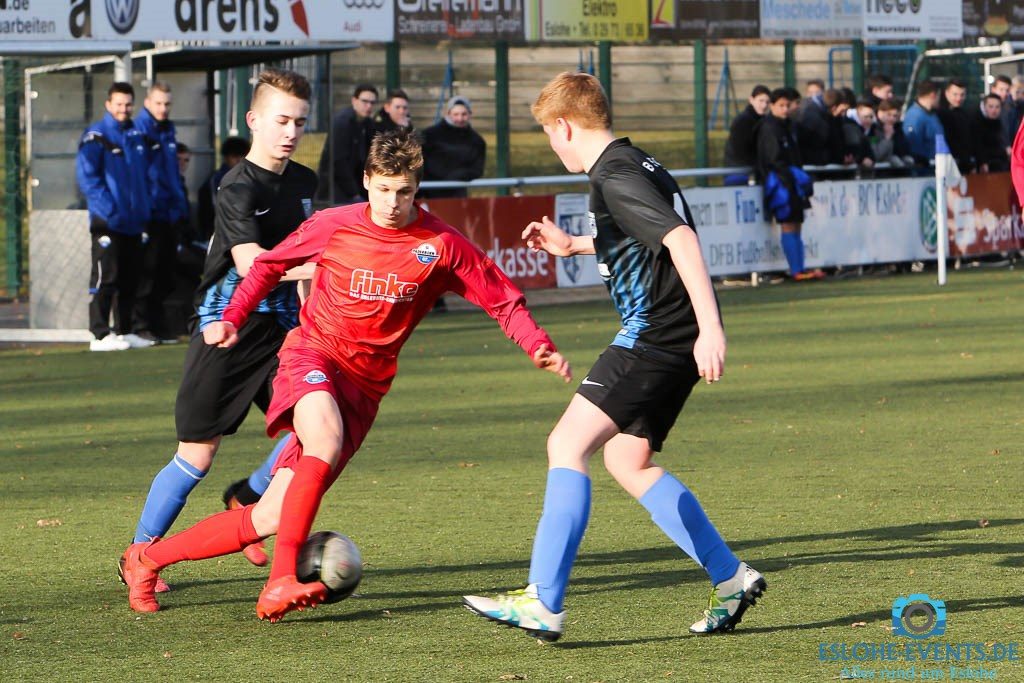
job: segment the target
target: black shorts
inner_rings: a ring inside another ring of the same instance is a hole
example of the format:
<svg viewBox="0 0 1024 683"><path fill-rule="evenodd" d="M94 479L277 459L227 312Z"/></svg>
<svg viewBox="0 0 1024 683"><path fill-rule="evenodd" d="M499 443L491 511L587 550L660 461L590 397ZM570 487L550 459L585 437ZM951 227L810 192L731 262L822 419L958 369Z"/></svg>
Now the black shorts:
<svg viewBox="0 0 1024 683"><path fill-rule="evenodd" d="M239 333L239 341L233 348L225 349L205 344L201 333L197 331L192 337L185 359L183 377L176 400L175 415L178 441L190 442L205 441L216 437L235 433L246 418L250 405L254 403L265 413L270 403L272 381L278 365L277 354L288 332L276 321L276 316L267 314L252 314Z"/></svg>
<svg viewBox="0 0 1024 683"><path fill-rule="evenodd" d="M595 405L613 420L623 433L648 439L652 451L660 451L665 438L675 422L693 388L700 378L692 352L672 353L661 349L609 346L600 356L577 390L579 394Z"/></svg>

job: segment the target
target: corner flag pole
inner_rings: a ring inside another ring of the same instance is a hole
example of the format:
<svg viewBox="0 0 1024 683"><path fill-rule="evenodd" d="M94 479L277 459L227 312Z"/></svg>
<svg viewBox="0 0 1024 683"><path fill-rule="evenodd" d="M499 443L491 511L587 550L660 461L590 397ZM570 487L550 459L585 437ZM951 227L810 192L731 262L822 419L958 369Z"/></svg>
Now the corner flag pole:
<svg viewBox="0 0 1024 683"><path fill-rule="evenodd" d="M936 237L937 259L937 283L940 287L947 283L948 229L947 198L947 189L951 181L958 183L961 177L955 161L952 157L947 143L943 134L937 134L935 141L936 145L935 166L936 192Z"/></svg>

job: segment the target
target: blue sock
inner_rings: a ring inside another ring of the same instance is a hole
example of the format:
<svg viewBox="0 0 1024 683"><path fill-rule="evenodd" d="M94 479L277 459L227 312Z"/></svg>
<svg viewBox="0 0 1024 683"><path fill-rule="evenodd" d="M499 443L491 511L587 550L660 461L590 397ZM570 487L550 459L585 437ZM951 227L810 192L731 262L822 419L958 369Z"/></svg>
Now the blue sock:
<svg viewBox="0 0 1024 683"><path fill-rule="evenodd" d="M791 276L803 272L804 248L802 239L799 233L783 232L781 235L781 243L790 271Z"/></svg>
<svg viewBox="0 0 1024 683"><path fill-rule="evenodd" d="M248 484L252 491L260 496L264 494L268 487L272 478L271 471L280 453L287 445L293 434L290 432L279 440L267 458L258 469L251 474L248 480Z"/></svg>
<svg viewBox="0 0 1024 683"><path fill-rule="evenodd" d="M732 577L739 567L739 561L728 547L706 515L696 498L689 489L667 471L638 501L650 512L652 519L674 542L707 571L713 584L717 584Z"/></svg>
<svg viewBox="0 0 1024 683"><path fill-rule="evenodd" d="M534 541L529 578L529 584L536 584L541 602L551 611L557 613L562 611L564 597L573 563L588 522L591 496L591 482L587 475L565 468L549 469L543 511Z"/></svg>
<svg viewBox="0 0 1024 683"><path fill-rule="evenodd" d="M183 508L190 492L206 475L176 454L174 458L154 478L135 532L134 542L144 542L156 537L164 536Z"/></svg>

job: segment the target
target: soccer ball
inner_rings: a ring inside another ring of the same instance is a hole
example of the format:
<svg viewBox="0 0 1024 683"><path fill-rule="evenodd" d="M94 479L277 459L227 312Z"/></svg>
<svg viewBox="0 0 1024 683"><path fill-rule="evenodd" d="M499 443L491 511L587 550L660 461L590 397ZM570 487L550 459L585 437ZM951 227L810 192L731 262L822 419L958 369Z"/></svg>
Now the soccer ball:
<svg viewBox="0 0 1024 683"><path fill-rule="evenodd" d="M300 582L307 583L321 580L326 586L329 592L325 603L339 602L352 595L360 583L362 575L362 561L360 551L351 539L339 533L331 531L319 531L309 536L300 553L297 564L297 577Z"/></svg>

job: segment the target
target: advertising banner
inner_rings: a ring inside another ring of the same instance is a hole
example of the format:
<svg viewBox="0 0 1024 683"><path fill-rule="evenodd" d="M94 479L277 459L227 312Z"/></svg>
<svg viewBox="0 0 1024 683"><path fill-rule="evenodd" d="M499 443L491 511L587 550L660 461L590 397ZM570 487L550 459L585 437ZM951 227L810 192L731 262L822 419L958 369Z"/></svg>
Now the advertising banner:
<svg viewBox="0 0 1024 683"><path fill-rule="evenodd" d="M1009 172L988 174L972 174L964 177L959 184L948 189L948 204L950 257L971 256L1024 249L1024 231L1019 207Z"/></svg>
<svg viewBox="0 0 1024 683"><path fill-rule="evenodd" d="M856 39L861 37L863 27L862 14L862 7L864 0L760 0L760 13L761 39Z"/></svg>
<svg viewBox="0 0 1024 683"><path fill-rule="evenodd" d="M807 267L816 267L914 261L934 259L936 226L934 180L929 178L822 182L815 183L815 195L803 229ZM696 224L704 257L712 276L739 275L753 272L784 271L788 268L780 244L779 231L765 218L761 188L757 186L687 189L685 196ZM589 234L586 195L558 195L555 201L555 214L559 225L573 234ZM571 259L557 259L558 286L563 287L593 285L601 282L594 257L575 257Z"/></svg>
<svg viewBox="0 0 1024 683"><path fill-rule="evenodd" d="M1024 41L1024 4L1018 0L962 0L964 31L964 37L972 40L982 37L994 38L1000 41Z"/></svg>
<svg viewBox="0 0 1024 683"><path fill-rule="evenodd" d="M63 2L31 0L0 0L0 40L128 40L137 42L214 40L219 41L267 40L278 41L392 41L394 36L394 0L210 0L67 0Z"/></svg>
<svg viewBox="0 0 1024 683"><path fill-rule="evenodd" d="M962 0L919 0L915 2L908 0L864 0L863 25L863 39L918 40L923 39L946 40L961 40L964 35L963 14L964 4Z"/></svg>
<svg viewBox="0 0 1024 683"><path fill-rule="evenodd" d="M555 258L544 252L535 253L526 247L521 235L527 224L546 215L551 216L554 209L554 196L523 196L519 197L491 197L452 199L431 199L422 203L424 208L462 232L492 259L518 287L524 289L556 287Z"/></svg>
<svg viewBox="0 0 1024 683"><path fill-rule="evenodd" d="M512 42L521 42L525 35L525 20L523 0L397 0L395 15L395 30L399 39L424 40L434 41L441 40L482 41L506 40Z"/></svg>
<svg viewBox="0 0 1024 683"><path fill-rule="evenodd" d="M759 0L653 0L651 4L651 38L670 40L716 39L757 39L760 34L760 21Z"/></svg>
<svg viewBox="0 0 1024 683"><path fill-rule="evenodd" d="M527 0L528 12L526 34L526 41L583 42L604 40L622 42L642 42L648 39L648 3L631 0Z"/></svg>

